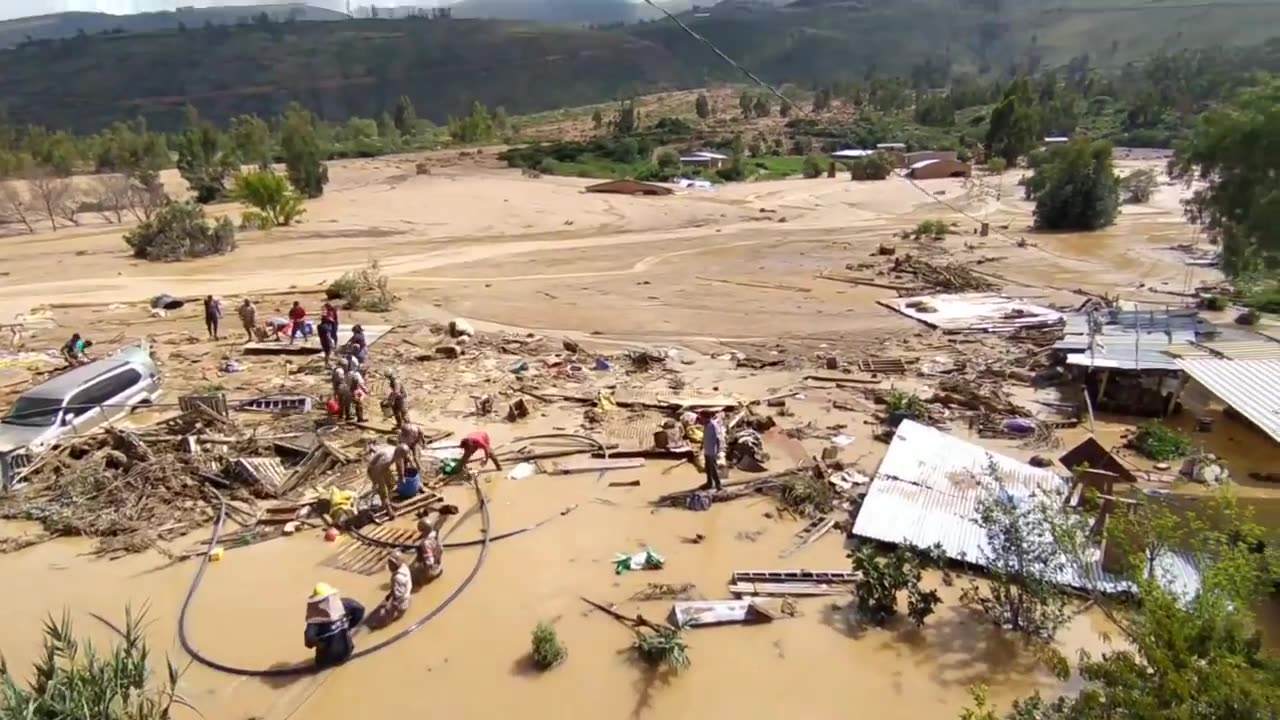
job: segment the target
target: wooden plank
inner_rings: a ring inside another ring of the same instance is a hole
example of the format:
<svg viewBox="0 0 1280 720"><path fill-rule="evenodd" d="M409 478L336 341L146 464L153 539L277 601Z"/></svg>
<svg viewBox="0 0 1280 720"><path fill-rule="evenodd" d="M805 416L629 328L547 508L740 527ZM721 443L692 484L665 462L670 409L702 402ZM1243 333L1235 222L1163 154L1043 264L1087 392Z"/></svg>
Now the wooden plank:
<svg viewBox="0 0 1280 720"><path fill-rule="evenodd" d="M811 544L834 527L835 522L834 518L828 517L814 519L797 533L791 545L778 555L783 558L788 557L803 548Z"/></svg>
<svg viewBox="0 0 1280 720"><path fill-rule="evenodd" d="M592 459L583 461L551 462L547 463L548 468L547 473L554 475L565 475L578 473L637 468L644 467L646 463L644 458L637 457L631 458Z"/></svg>

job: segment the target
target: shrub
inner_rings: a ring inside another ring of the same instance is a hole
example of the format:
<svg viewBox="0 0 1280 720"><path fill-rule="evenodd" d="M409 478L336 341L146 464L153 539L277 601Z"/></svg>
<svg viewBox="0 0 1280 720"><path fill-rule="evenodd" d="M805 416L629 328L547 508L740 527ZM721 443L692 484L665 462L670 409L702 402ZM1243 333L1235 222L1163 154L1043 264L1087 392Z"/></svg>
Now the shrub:
<svg viewBox="0 0 1280 720"><path fill-rule="evenodd" d="M1186 456L1192 451L1193 446L1190 438L1161 423L1155 422L1150 422L1141 426L1132 443L1133 447L1141 454L1150 459L1161 462L1173 460Z"/></svg>
<svg viewBox="0 0 1280 720"><path fill-rule="evenodd" d="M175 261L229 253L236 248L234 225L225 217L212 225L206 221L203 208L191 202L171 203L157 212L151 219L147 220L125 235L125 241L133 251L135 257L152 261Z"/></svg>
<svg viewBox="0 0 1280 720"><path fill-rule="evenodd" d="M57 623L51 617L45 622L43 649L33 668L34 681L28 685L12 675L7 667L0 661L0 717L52 720L168 720L174 705L191 707L175 690L179 675L172 663L167 666L167 685L156 687L150 683L149 651L145 639L145 611L137 615L127 610L121 641L104 656L99 654L91 643L76 641L68 614Z"/></svg>
<svg viewBox="0 0 1280 720"><path fill-rule="evenodd" d="M891 389L886 398L886 410L890 415L917 420L927 417L927 408L923 400L917 394L895 389Z"/></svg>
<svg viewBox="0 0 1280 720"><path fill-rule="evenodd" d="M1004 173L1007 168L1007 161L1001 157L994 157L988 160L986 167L989 174L996 175Z"/></svg>
<svg viewBox="0 0 1280 720"><path fill-rule="evenodd" d="M656 159L656 165L660 168L666 170L679 168L680 162L680 158L678 153L670 149L664 149L657 154Z"/></svg>
<svg viewBox="0 0 1280 720"><path fill-rule="evenodd" d="M852 160L846 163L851 175L851 179L855 181L874 180L883 180L889 176L893 167L891 161L882 153L875 153L865 157Z"/></svg>
<svg viewBox="0 0 1280 720"><path fill-rule="evenodd" d="M914 230L912 235L916 239L931 238L935 240L942 240L951 230L950 226L943 220L932 219L920 222Z"/></svg>
<svg viewBox="0 0 1280 720"><path fill-rule="evenodd" d="M903 547L896 548L892 553L884 554L872 548L863 546L848 554L853 572L860 575L855 603L859 618L881 627L897 614L898 596L905 591L908 601L908 616L920 627L942 601L936 590L921 590L920 583L923 577L923 565L913 551Z"/></svg>
<svg viewBox="0 0 1280 720"><path fill-rule="evenodd" d="M242 222L244 226L262 229L290 225L305 212L302 199L285 178L268 169L237 175L231 194L232 198L256 209L243 213Z"/></svg>
<svg viewBox="0 0 1280 720"><path fill-rule="evenodd" d="M690 663L687 653L688 647L683 639L681 630L667 627L658 627L654 628L638 628L634 629L635 637L632 648L644 662L654 667L663 667L677 673L689 667Z"/></svg>
<svg viewBox="0 0 1280 720"><path fill-rule="evenodd" d="M1125 203L1144 203L1151 200L1157 185L1156 175L1152 170L1144 168L1135 171L1127 175L1119 181L1119 187L1123 194Z"/></svg>
<svg viewBox="0 0 1280 720"><path fill-rule="evenodd" d="M389 291L389 280L381 270L377 260L370 260L367 266L359 270L347 272L326 289L326 297L330 299L343 299L346 309L376 312L386 312L392 309L399 298Z"/></svg>
<svg viewBox="0 0 1280 720"><path fill-rule="evenodd" d="M531 655L535 666L542 670L548 670L564 660L567 654L566 649L560 641L555 630L549 623L539 622L533 631L531 641L532 648Z"/></svg>
<svg viewBox="0 0 1280 720"><path fill-rule="evenodd" d="M820 156L809 154L803 159L802 173L805 178L811 179L820 177L824 171L824 159Z"/></svg>
<svg viewBox="0 0 1280 720"><path fill-rule="evenodd" d="M1212 311L1226 311L1230 305L1230 300L1224 296L1214 295L1206 298L1203 302L1205 309Z"/></svg>

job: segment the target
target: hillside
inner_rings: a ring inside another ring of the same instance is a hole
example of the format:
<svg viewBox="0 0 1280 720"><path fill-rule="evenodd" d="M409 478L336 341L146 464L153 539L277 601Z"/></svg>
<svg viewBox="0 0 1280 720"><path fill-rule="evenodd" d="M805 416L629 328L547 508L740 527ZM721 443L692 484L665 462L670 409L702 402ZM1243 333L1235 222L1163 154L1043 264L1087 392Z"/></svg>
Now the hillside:
<svg viewBox="0 0 1280 720"><path fill-rule="evenodd" d="M604 101L645 92L698 86L742 76L667 19L601 30L503 21L459 19L412 19L199 27L180 32L78 37L32 44L0 52L0 95L12 120L91 131L116 120L145 116L154 128L173 129L184 103L193 102L205 117L221 122L239 113L275 114L296 99L330 120L380 115L402 94L410 95L420 115L437 122L465 111L475 99L515 114ZM1280 27L1280 0L1178 4L1117 5L1113 0L1082 0L1084 5L1002 8L1003 0L961 0L960 6L935 0L861 0L857 3L808 0L806 6L773 7L756 3L720 3L706 17L683 16L694 29L770 81L812 85L868 75L902 75L932 86L945 83L949 72L993 72L1058 65L1087 52L1093 66L1117 66L1160 50L1262 42Z"/></svg>
<svg viewBox="0 0 1280 720"><path fill-rule="evenodd" d="M346 19L344 14L299 3L203 8L189 8L172 12L153 12L128 15L116 15L94 12L68 12L0 21L0 48L14 47L29 40L48 40L74 37L82 32L87 34L112 33L143 33L178 29L180 23L190 28L210 23L220 25L241 22L265 12L275 20L298 20L309 21Z"/></svg>

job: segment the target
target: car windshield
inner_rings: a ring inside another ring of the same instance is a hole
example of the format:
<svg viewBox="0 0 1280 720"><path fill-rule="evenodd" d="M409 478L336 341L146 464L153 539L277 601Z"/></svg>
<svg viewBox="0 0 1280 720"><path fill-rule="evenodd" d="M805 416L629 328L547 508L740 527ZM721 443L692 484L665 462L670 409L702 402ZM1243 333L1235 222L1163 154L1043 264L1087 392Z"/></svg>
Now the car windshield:
<svg viewBox="0 0 1280 720"><path fill-rule="evenodd" d="M56 399L20 396L10 409L3 420L4 424L32 427L46 427L54 424L62 407L62 400Z"/></svg>

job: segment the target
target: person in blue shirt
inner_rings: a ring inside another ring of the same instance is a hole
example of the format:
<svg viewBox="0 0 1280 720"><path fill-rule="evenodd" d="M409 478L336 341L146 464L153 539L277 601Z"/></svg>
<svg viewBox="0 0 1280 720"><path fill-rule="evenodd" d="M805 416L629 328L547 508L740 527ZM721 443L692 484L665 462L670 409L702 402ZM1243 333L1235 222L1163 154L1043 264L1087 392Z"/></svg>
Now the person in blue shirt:
<svg viewBox="0 0 1280 720"><path fill-rule="evenodd" d="M340 597L336 589L325 583L318 583L314 588L307 605L304 641L307 648L314 648L316 667L328 667L345 662L354 652L354 644L351 635L365 618L365 607L356 600Z"/></svg>

